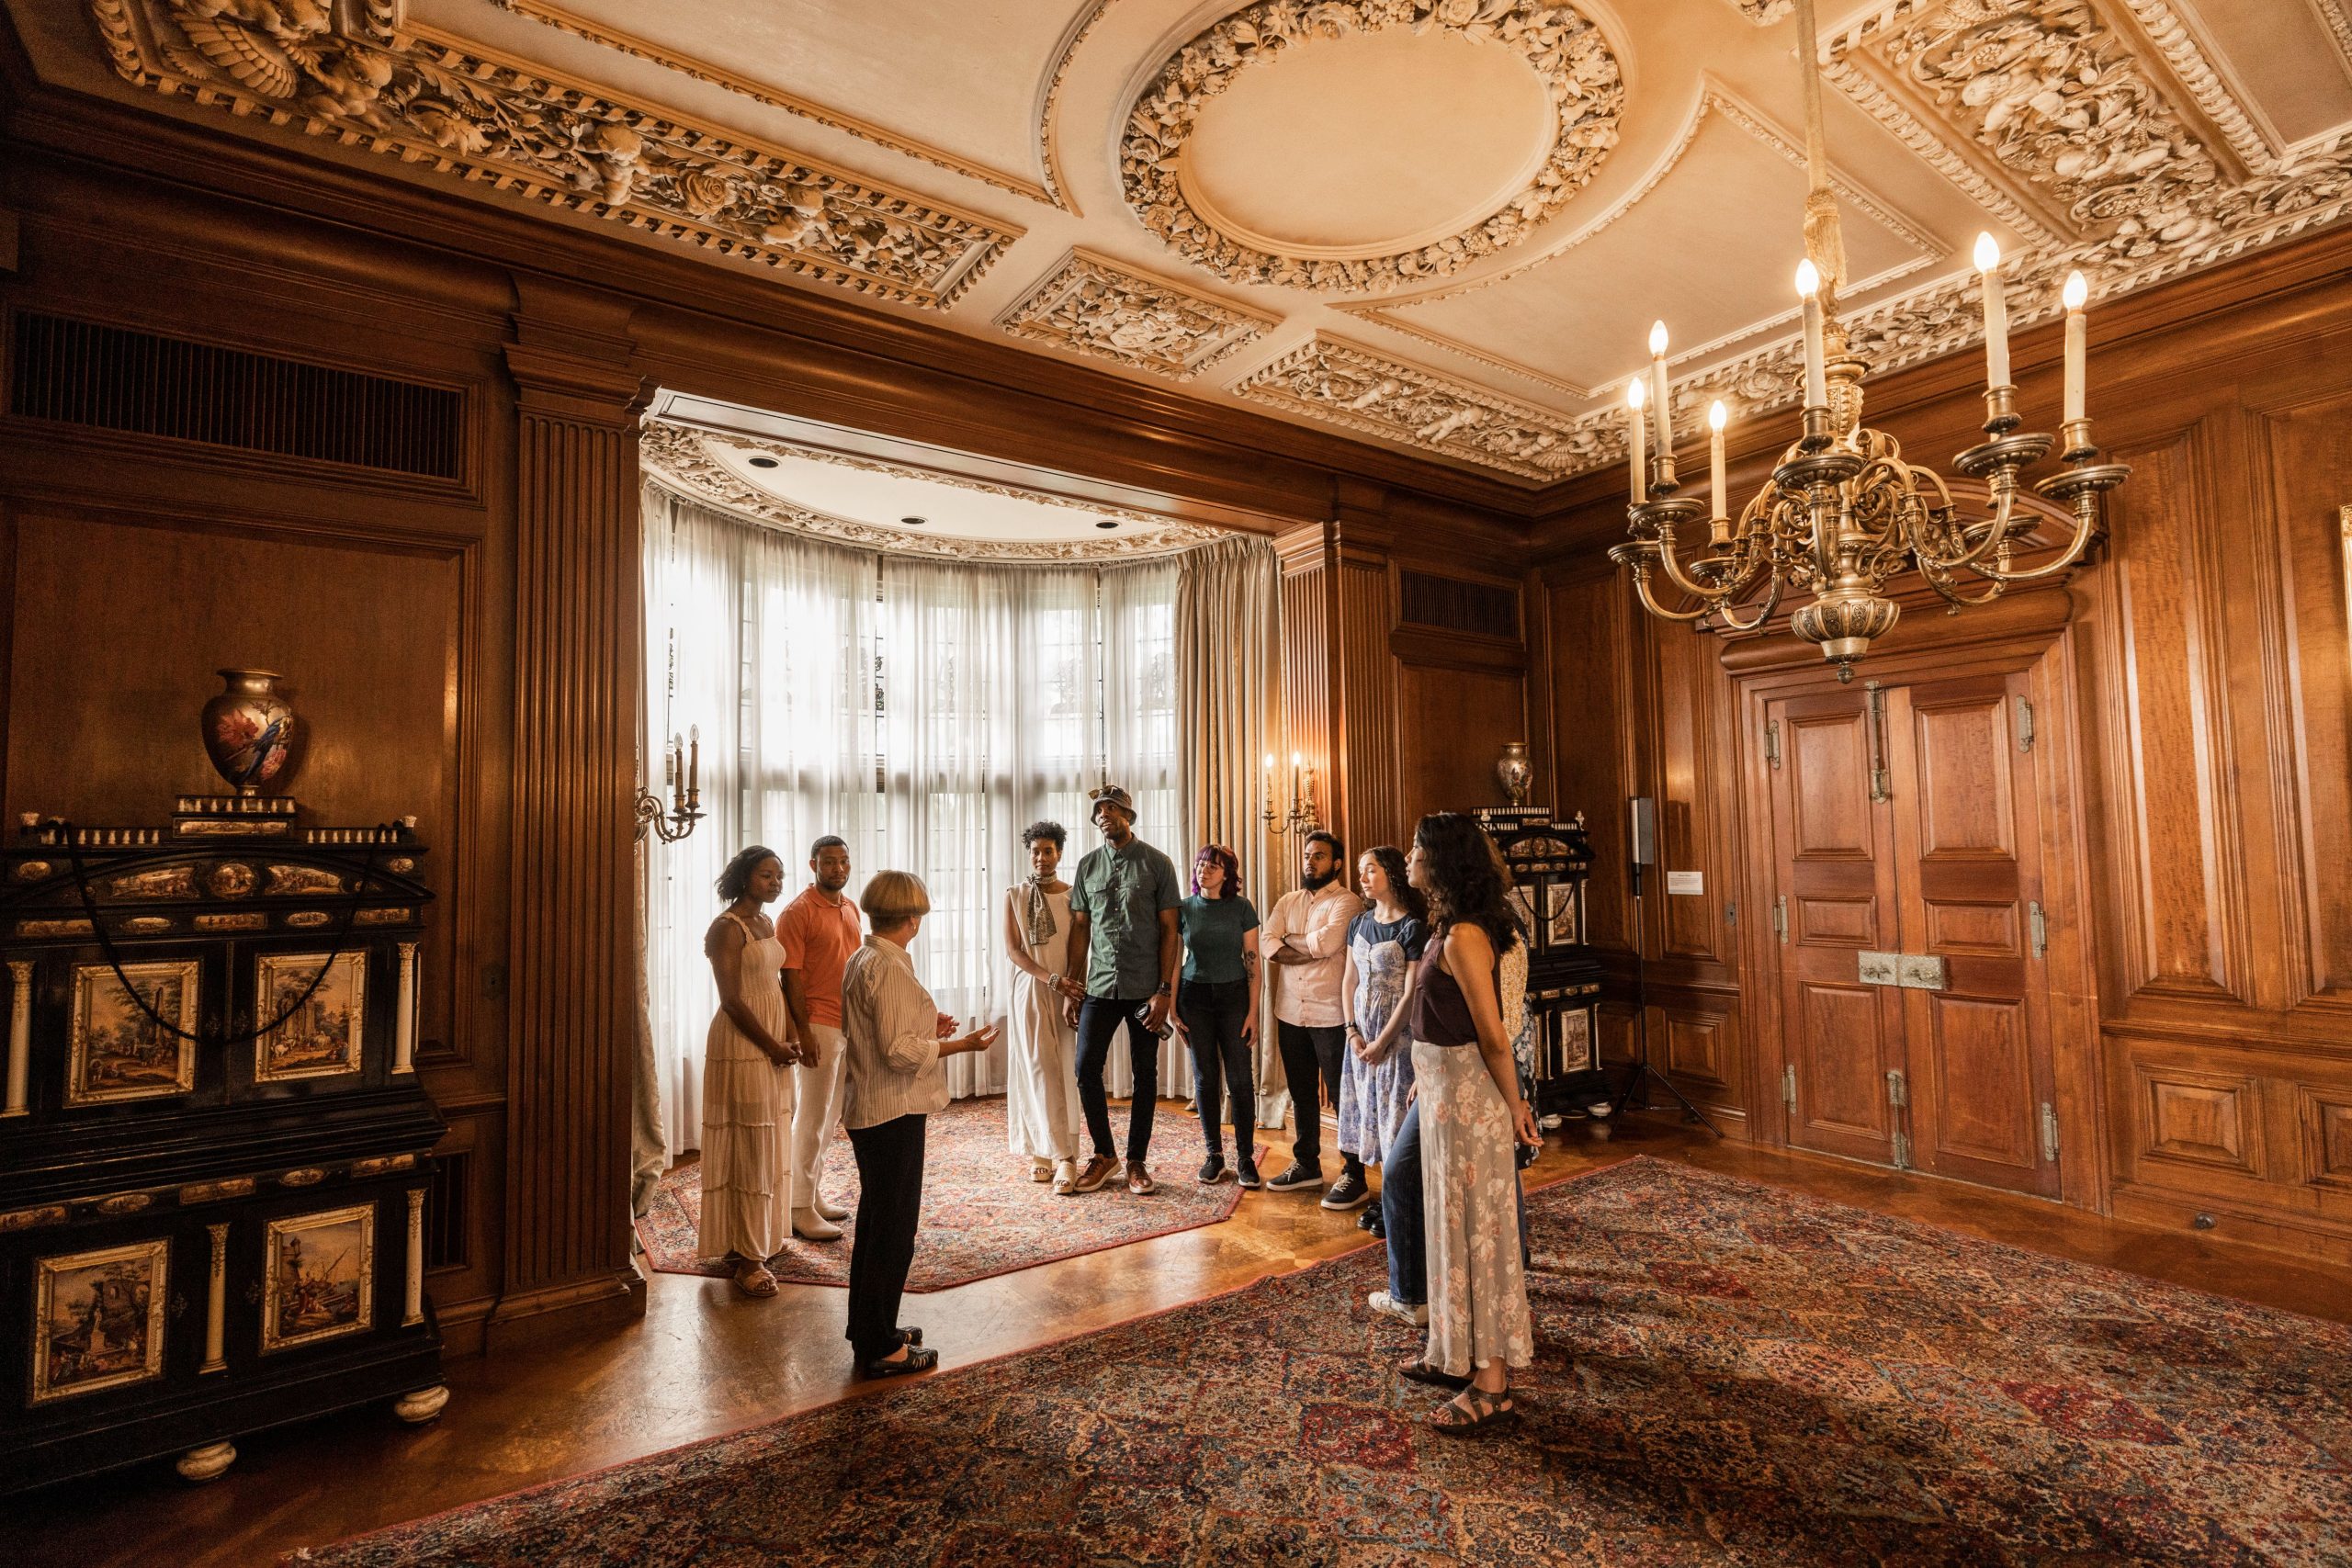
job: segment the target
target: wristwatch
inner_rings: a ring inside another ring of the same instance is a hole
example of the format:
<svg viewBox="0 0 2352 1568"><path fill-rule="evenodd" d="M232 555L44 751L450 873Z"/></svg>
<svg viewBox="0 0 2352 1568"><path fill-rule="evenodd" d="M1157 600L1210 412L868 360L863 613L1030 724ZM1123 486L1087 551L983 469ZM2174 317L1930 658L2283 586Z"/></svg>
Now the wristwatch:
<svg viewBox="0 0 2352 1568"><path fill-rule="evenodd" d="M1159 986L1154 993L1155 997L1166 997L1172 996L1172 987L1167 983L1163 983Z"/></svg>

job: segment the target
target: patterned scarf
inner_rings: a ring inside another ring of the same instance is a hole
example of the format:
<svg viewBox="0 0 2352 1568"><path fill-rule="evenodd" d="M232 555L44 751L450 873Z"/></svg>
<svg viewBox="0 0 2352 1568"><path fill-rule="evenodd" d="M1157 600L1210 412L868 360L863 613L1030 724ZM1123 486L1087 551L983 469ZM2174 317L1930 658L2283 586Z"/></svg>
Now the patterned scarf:
<svg viewBox="0 0 2352 1568"><path fill-rule="evenodd" d="M1057 929L1047 890L1051 878L1033 872L1028 880L1026 912L1027 942L1033 947L1042 946L1052 938Z"/></svg>

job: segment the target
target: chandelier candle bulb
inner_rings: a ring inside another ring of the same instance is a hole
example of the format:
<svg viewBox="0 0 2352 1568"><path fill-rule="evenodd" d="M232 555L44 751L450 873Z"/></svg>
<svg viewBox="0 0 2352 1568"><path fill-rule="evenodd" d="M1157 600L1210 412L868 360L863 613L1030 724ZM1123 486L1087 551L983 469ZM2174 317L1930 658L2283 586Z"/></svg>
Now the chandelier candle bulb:
<svg viewBox="0 0 2352 1568"><path fill-rule="evenodd" d="M1629 414L1629 434L1628 443L1631 496L1634 504L1644 504L1647 498L1645 442L1644 384L1638 376L1627 383L1626 399Z"/></svg>
<svg viewBox="0 0 2352 1568"><path fill-rule="evenodd" d="M2086 368L2086 321L2084 310L2088 289L2083 275L2079 271L2069 273L2061 296L2065 310L2064 363L2064 421L2070 423L2085 420Z"/></svg>
<svg viewBox="0 0 2352 1568"><path fill-rule="evenodd" d="M690 727L690 743L686 773L686 792L689 809L698 806L698 781L699 729L698 725Z"/></svg>
<svg viewBox="0 0 2352 1568"><path fill-rule="evenodd" d="M1711 403L1708 414L1710 432L1710 462L1713 537L1716 545L1728 543L1729 524L1726 509L1725 445L1724 431L1727 421L1727 409L1720 400Z"/></svg>
<svg viewBox="0 0 2352 1568"><path fill-rule="evenodd" d="M1669 457L1674 447L1666 354L1668 339L1666 324L1659 321L1653 323L1648 341L1651 356L1651 400L1657 447L1661 458Z"/></svg>
<svg viewBox="0 0 2352 1568"><path fill-rule="evenodd" d="M1980 274L1989 387L2000 387L2011 385L2005 294L1999 272L2001 258L1998 244L1989 233L1980 233L1975 243L1973 261Z"/></svg>
<svg viewBox="0 0 2352 1568"><path fill-rule="evenodd" d="M1808 258L1799 264L1794 283L1801 299L1804 328L1804 403L1807 408L1827 406L1824 312L1820 296L1820 276L1815 264Z"/></svg>

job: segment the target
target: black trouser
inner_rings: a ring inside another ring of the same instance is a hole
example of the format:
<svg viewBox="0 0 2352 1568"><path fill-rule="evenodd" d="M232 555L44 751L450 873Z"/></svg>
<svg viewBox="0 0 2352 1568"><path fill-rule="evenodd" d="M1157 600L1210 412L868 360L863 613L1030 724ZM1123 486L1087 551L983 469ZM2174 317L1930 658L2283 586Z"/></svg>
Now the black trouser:
<svg viewBox="0 0 2352 1568"><path fill-rule="evenodd" d="M926 1116L910 1113L874 1126L848 1130L858 1172L859 1192L849 1271L846 1335L860 1363L888 1357L902 1341L896 1320L915 1247L922 1186Z"/></svg>
<svg viewBox="0 0 2352 1568"><path fill-rule="evenodd" d="M1254 1155L1254 1076L1250 1048L1242 1034L1250 1015L1250 983L1245 979L1219 983L1184 981L1179 994L1180 1011L1186 1028L1195 1076L1199 1114L1208 1153L1222 1154L1222 1123L1226 1093L1230 1090L1237 1151L1245 1157Z"/></svg>
<svg viewBox="0 0 2352 1568"><path fill-rule="evenodd" d="M1388 1263L1389 1294L1397 1303L1413 1307L1427 1303L1422 1160L1419 1098L1414 1099L1383 1157L1381 1196ZM1410 1051L1409 1042L1400 1047Z"/></svg>
<svg viewBox="0 0 2352 1568"><path fill-rule="evenodd" d="M1150 998L1125 999L1090 996L1082 1002L1078 1025L1078 1088L1094 1149L1098 1157L1114 1157L1104 1074L1112 1040L1122 1023L1125 1023L1133 1083L1125 1158L1139 1162L1147 1159L1157 1100L1157 1051L1159 1041L1149 1027Z"/></svg>
<svg viewBox="0 0 2352 1568"><path fill-rule="evenodd" d="M1343 1026L1312 1027L1280 1021L1278 1025L1278 1043L1292 1100L1295 1127L1294 1159L1311 1169L1319 1168L1321 1129L1320 1111L1314 1088L1318 1074L1333 1107L1339 1103L1343 1059L1347 1050ZM1362 1173L1361 1160L1353 1155L1344 1156L1348 1170Z"/></svg>

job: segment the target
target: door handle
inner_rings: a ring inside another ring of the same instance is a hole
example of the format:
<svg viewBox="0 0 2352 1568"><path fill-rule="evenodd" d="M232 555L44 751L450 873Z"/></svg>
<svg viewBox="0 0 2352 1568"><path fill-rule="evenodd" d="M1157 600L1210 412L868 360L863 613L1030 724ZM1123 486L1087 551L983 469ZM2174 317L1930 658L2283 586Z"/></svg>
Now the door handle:
<svg viewBox="0 0 2352 1568"><path fill-rule="evenodd" d="M1945 958L1934 955L1862 951L1858 952L1858 979L1867 985L1939 991L1949 988L1948 972Z"/></svg>
<svg viewBox="0 0 2352 1568"><path fill-rule="evenodd" d="M1892 987L1900 985L1900 967L1903 955L1898 953L1863 951L1858 953L1858 976L1861 983L1874 986Z"/></svg>

